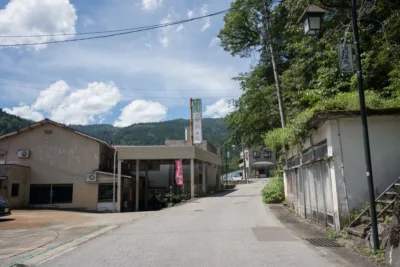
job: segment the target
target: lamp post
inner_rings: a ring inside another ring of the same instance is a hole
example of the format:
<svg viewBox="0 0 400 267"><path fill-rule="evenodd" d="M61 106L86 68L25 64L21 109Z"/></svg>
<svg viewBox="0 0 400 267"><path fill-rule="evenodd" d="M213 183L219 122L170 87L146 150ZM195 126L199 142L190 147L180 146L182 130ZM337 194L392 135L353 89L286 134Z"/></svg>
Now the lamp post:
<svg viewBox="0 0 400 267"><path fill-rule="evenodd" d="M379 250L379 240L377 226L375 199L371 157L370 150L368 127L367 118L365 99L363 84L362 67L361 62L359 40L357 19L356 0L351 0L351 6L339 6L343 8L350 8L351 10L353 33L357 72L358 87L360 108L361 117L363 134L363 139L365 156L366 172L370 201L370 208L371 222L373 247L374 251ZM314 5L309 5L299 21L302 22L305 34L316 34L320 30L322 18L326 11ZM321 0L320 1L323 5L329 7L340 7L338 6L328 5Z"/></svg>

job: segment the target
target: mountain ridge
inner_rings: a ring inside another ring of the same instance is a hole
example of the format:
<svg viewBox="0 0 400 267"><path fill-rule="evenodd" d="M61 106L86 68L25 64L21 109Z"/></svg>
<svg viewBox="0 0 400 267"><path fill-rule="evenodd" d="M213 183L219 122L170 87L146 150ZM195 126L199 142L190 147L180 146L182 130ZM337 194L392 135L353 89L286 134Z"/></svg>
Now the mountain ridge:
<svg viewBox="0 0 400 267"><path fill-rule="evenodd" d="M110 141L110 137L113 144L120 145L163 145L166 140L184 140L185 135L184 131L185 127L189 126L189 120L180 118L161 122L138 123L125 127L116 127L110 124L73 125L66 125L84 133L103 140ZM227 129L227 124L222 119L206 118L203 121L203 139L208 141L217 146L222 144L227 138L231 131ZM0 136L27 126L35 122L4 112L0 107Z"/></svg>

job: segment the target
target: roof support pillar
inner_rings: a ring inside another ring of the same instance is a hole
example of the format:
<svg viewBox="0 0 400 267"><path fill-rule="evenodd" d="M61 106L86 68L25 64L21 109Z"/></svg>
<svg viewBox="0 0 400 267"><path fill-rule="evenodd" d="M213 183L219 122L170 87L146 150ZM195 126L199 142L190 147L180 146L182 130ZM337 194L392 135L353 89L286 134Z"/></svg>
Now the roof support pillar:
<svg viewBox="0 0 400 267"><path fill-rule="evenodd" d="M195 173L194 175L194 159L190 159L190 175L191 181L190 185L191 191L191 198L194 199L195 190L194 177Z"/></svg>
<svg viewBox="0 0 400 267"><path fill-rule="evenodd" d="M118 178L117 187L117 212L121 212L121 183L122 185L121 173L122 169L121 171L122 160L119 159L118 162L118 173L117 180Z"/></svg>
<svg viewBox="0 0 400 267"><path fill-rule="evenodd" d="M207 188L207 163L203 161L202 164L202 188L203 194L206 194Z"/></svg>
<svg viewBox="0 0 400 267"><path fill-rule="evenodd" d="M135 197L135 211L139 212L139 191L140 179L139 175L140 165L140 160L136 160L136 173L135 177L136 181L136 185L135 190L136 188Z"/></svg>

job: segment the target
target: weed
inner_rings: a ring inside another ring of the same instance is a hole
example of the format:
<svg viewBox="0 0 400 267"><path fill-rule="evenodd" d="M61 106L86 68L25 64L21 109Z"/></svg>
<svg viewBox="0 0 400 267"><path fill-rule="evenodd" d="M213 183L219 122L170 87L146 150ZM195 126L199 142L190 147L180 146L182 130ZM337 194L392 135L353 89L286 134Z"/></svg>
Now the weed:
<svg viewBox="0 0 400 267"><path fill-rule="evenodd" d="M392 221L392 217L391 217L387 215L386 215L384 219L384 223L388 224Z"/></svg>
<svg viewBox="0 0 400 267"><path fill-rule="evenodd" d="M350 221L354 221L359 215L359 214L358 210L354 208L350 213Z"/></svg>
<svg viewBox="0 0 400 267"><path fill-rule="evenodd" d="M336 230L328 230L327 234L327 238L330 240L336 239L336 238L340 237L340 233L335 231Z"/></svg>
<svg viewBox="0 0 400 267"><path fill-rule="evenodd" d="M385 261L385 250L377 250L375 253L374 250L371 248L364 247L360 249L360 252L365 255L374 258L378 263L383 264Z"/></svg>

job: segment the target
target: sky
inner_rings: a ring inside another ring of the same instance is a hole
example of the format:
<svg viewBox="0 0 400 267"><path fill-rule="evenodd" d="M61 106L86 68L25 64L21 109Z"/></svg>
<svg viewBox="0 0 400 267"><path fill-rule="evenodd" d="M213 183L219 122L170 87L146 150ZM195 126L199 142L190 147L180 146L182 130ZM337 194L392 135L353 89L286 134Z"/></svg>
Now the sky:
<svg viewBox="0 0 400 267"><path fill-rule="evenodd" d="M216 37L223 26L223 14L173 26L109 38L44 45L7 47L0 48L0 107L8 113L36 121L48 118L64 124L92 124L105 123L121 127L143 122L156 122L180 118L189 118L190 112L189 105L190 97L203 99L203 117L221 118L234 109L227 104L230 99L237 99L241 94L238 83L232 80L238 73L248 71L253 59L234 58L220 47L220 40ZM103 31L167 23L205 15L230 8L230 0L98 0L94 1L64 0L11 0L0 3L0 45L18 44L71 39L88 36L73 34L94 31ZM72 35L44 36L59 33L72 33Z"/></svg>

